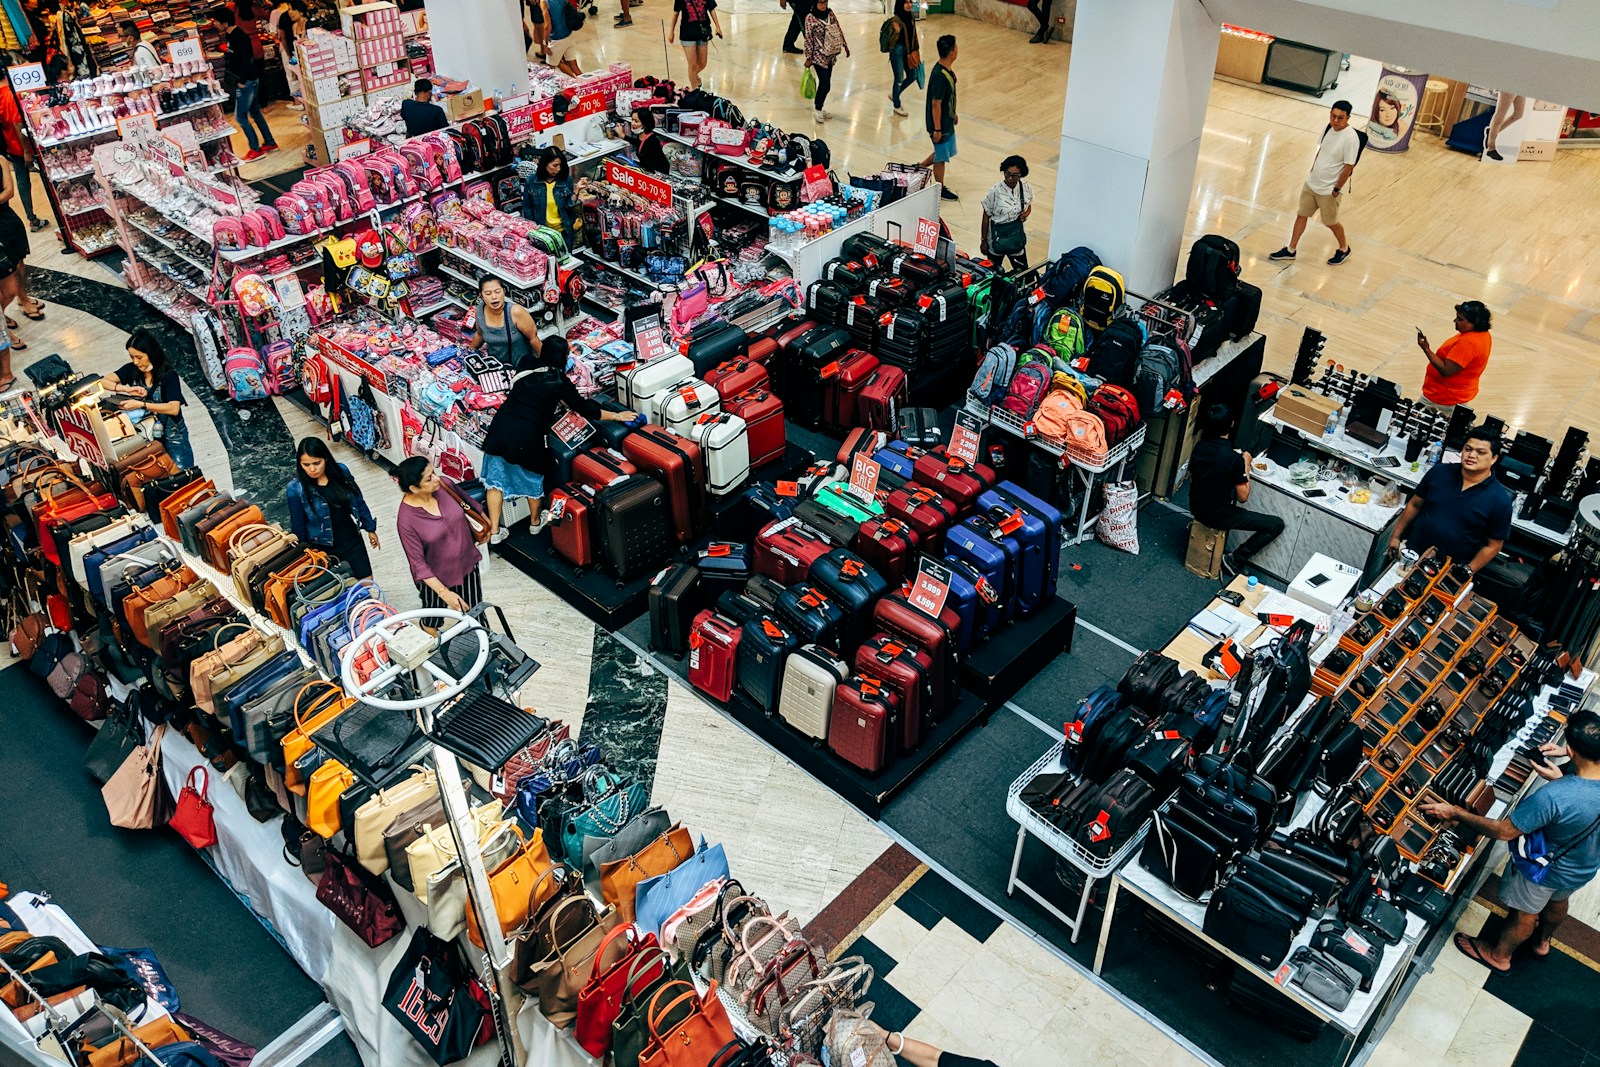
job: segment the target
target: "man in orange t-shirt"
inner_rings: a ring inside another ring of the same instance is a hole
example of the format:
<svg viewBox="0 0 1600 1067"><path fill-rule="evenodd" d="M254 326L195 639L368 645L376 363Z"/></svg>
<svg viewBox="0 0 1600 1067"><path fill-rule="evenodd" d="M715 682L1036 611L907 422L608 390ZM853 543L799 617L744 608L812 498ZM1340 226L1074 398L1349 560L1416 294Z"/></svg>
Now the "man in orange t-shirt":
<svg viewBox="0 0 1600 1067"><path fill-rule="evenodd" d="M1434 351L1419 328L1416 342L1429 361L1422 389L1424 399L1434 407L1447 411L1474 399L1478 393L1480 379L1489 359L1492 343L1490 335L1491 313L1481 301L1468 301L1455 306L1455 326L1458 332Z"/></svg>

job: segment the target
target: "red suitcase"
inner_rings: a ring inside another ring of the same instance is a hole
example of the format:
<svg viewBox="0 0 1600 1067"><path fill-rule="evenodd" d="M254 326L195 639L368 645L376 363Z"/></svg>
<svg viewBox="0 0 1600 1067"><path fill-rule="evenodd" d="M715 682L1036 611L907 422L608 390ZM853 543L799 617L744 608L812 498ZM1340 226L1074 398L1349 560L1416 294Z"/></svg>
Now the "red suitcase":
<svg viewBox="0 0 1600 1067"><path fill-rule="evenodd" d="M913 482L928 487L955 503L961 513L970 510L980 494L992 488L997 480L993 469L983 464L973 465L958 457L950 456L942 445L916 456L914 464Z"/></svg>
<svg viewBox="0 0 1600 1067"><path fill-rule="evenodd" d="M945 531L953 523L957 513L955 505L929 488L908 484L891 493L885 501L886 517L899 518L906 522L916 534L919 550L931 555L942 555Z"/></svg>
<svg viewBox="0 0 1600 1067"><path fill-rule="evenodd" d="M856 652L854 667L858 675L878 678L897 694L900 711L900 727L894 740L901 752L910 752L920 743L926 722L931 718L933 662L930 656L919 648L880 632L862 644Z"/></svg>
<svg viewBox="0 0 1600 1067"><path fill-rule="evenodd" d="M723 410L744 420L746 424L750 464L754 468L781 459L787 450L786 426L783 401L766 388L764 383L762 387L724 400Z"/></svg>
<svg viewBox="0 0 1600 1067"><path fill-rule="evenodd" d="M798 340L817 326L816 322L808 318L798 320L786 325L780 324L785 327L771 338L775 343L777 350L782 356L787 357Z"/></svg>
<svg viewBox="0 0 1600 1067"><path fill-rule="evenodd" d="M888 763L898 725L894 693L875 678L857 677L839 683L835 691L829 726L828 746L838 757L871 775L877 774Z"/></svg>
<svg viewBox="0 0 1600 1067"><path fill-rule="evenodd" d="M931 658L933 669L932 687L933 701L926 713L928 719L936 720L957 701L958 689L957 653L960 617L954 609L945 606L937 619L912 605L904 592L891 594L879 600L874 610L874 621L884 632L924 651Z"/></svg>
<svg viewBox="0 0 1600 1067"><path fill-rule="evenodd" d="M576 567L589 567L595 563L596 549L591 511L593 502L591 487L574 482L567 485L551 494L551 510L555 511L559 503L561 514L549 522L552 545L556 553Z"/></svg>
<svg viewBox="0 0 1600 1067"><path fill-rule="evenodd" d="M696 614L689 637L688 679L693 686L720 702L727 702L731 696L735 680L735 670L738 648L743 631L741 626L708 609Z"/></svg>
<svg viewBox="0 0 1600 1067"><path fill-rule="evenodd" d="M765 364L779 354L779 346L776 340L770 337L758 337L750 339L746 358L754 363Z"/></svg>
<svg viewBox="0 0 1600 1067"><path fill-rule="evenodd" d="M723 401L748 391L767 387L769 381L768 374L763 364L745 359L739 359L721 364L707 373L704 380L716 390Z"/></svg>
<svg viewBox="0 0 1600 1067"><path fill-rule="evenodd" d="M823 378L823 424L841 432L856 426L859 392L880 365L878 359L870 353L857 349L850 349L839 358L836 367L822 369L818 375Z"/></svg>
<svg viewBox="0 0 1600 1067"><path fill-rule="evenodd" d="M851 548L866 562L884 576L891 588L898 588L906 577L917 550L917 535L907 522L900 518L874 518L862 525Z"/></svg>
<svg viewBox="0 0 1600 1067"><path fill-rule="evenodd" d="M686 544L709 525L705 487L706 471L704 456L697 444L661 426L647 423L622 441L622 452L635 466L658 477L666 487L676 535L680 544Z"/></svg>
<svg viewBox="0 0 1600 1067"><path fill-rule="evenodd" d="M835 455L836 462L850 471L854 455L861 453L870 457L888 444L888 438L885 432L862 427L858 427L848 433L843 444Z"/></svg>
<svg viewBox="0 0 1600 1067"><path fill-rule="evenodd" d="M599 490L624 477L636 475L639 469L621 453L609 448L597 448L576 454L572 461L572 481Z"/></svg>
<svg viewBox="0 0 1600 1067"><path fill-rule="evenodd" d="M813 562L834 548L827 541L803 527L792 517L772 523L758 533L755 542L753 571L787 585L803 580L807 577Z"/></svg>
<svg viewBox="0 0 1600 1067"><path fill-rule="evenodd" d="M857 395L856 416L858 422L870 428L893 434L897 431L898 413L909 402L908 384L904 371L897 367L881 364L863 385Z"/></svg>

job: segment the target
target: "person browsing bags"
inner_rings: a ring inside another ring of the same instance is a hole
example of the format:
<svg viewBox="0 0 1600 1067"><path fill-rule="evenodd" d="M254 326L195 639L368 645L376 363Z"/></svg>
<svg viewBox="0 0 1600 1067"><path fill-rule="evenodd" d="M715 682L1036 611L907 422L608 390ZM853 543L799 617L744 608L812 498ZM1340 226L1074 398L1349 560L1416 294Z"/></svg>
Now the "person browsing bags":
<svg viewBox="0 0 1600 1067"><path fill-rule="evenodd" d="M354 577L360 579L371 578L372 569L366 546L381 548L374 517L348 467L335 461L326 443L320 437L306 437L297 446L297 471L286 487L291 529L302 544L324 548L335 558L348 564Z"/></svg>
<svg viewBox="0 0 1600 1067"><path fill-rule="evenodd" d="M505 497L528 498L532 517L531 533L541 532L548 520L548 513L541 510L551 458L548 435L557 418L558 405L565 404L567 408L589 420L628 421L637 417L633 411L604 411L598 403L582 395L567 375L573 365L567 341L557 335L545 341L540 351L523 357L505 400L496 413L485 436L482 477L487 489L488 515L493 532L491 543L502 542L509 532L499 527Z"/></svg>
<svg viewBox="0 0 1600 1067"><path fill-rule="evenodd" d="M1467 562L1476 573L1497 556L1510 532L1514 500L1512 493L1495 478L1492 470L1501 452L1500 435L1482 426L1469 429L1457 463L1438 463L1428 470L1396 523L1388 545L1390 554L1397 554L1403 541L1418 554L1433 546L1456 562Z"/></svg>
<svg viewBox="0 0 1600 1067"><path fill-rule="evenodd" d="M1447 414L1460 404L1468 403L1477 397L1481 377L1487 365L1492 346L1490 332L1492 316L1485 304L1474 300L1456 305L1454 323L1457 333L1433 350L1419 326L1417 333L1417 343L1430 364L1424 374L1422 395L1429 405Z"/></svg>
<svg viewBox="0 0 1600 1067"><path fill-rule="evenodd" d="M424 608L466 612L482 601L479 542L466 516L467 503L452 486L447 486L426 456L409 457L397 466L396 477L403 494L396 517L397 533Z"/></svg>
<svg viewBox="0 0 1600 1067"><path fill-rule="evenodd" d="M1533 833L1543 834L1545 864L1528 864L1516 848L1500 879L1498 896L1509 912L1497 938L1493 943L1458 932L1453 939L1458 950L1502 975L1510 970L1513 955L1526 944L1535 960L1548 957L1554 935L1568 913L1568 901L1573 893L1589 884L1600 870L1600 715L1587 709L1573 713L1566 723L1566 748L1547 743L1539 747L1544 760L1533 764L1535 771L1548 782L1521 800L1506 818L1490 819L1449 803L1424 803L1419 807L1429 817L1510 843ZM1550 761L1569 758L1571 773L1565 774Z"/></svg>
<svg viewBox="0 0 1600 1067"><path fill-rule="evenodd" d="M1232 413L1225 404L1211 404L1201 414L1201 439L1192 452L1189 469L1191 512L1200 523L1215 530L1249 530L1252 535L1233 552L1223 554L1222 567L1228 575L1238 574L1251 558L1283 533L1285 522L1277 516L1251 511L1244 506L1250 497L1251 454L1233 449L1227 438L1233 427Z"/></svg>
<svg viewBox="0 0 1600 1067"><path fill-rule="evenodd" d="M129 336L126 346L130 361L100 381L100 385L110 393L130 398L119 401L118 408L138 420L140 433L149 439L161 441L170 457L180 470L193 467L195 460L182 410L184 402L178 373L170 365L160 342L148 327L138 327Z"/></svg>
<svg viewBox="0 0 1600 1067"><path fill-rule="evenodd" d="M982 200L981 249L984 256L992 260L998 269L1007 259L1013 272L1027 269L1028 265L1024 224L1031 214L1033 203L1033 192L1025 179L1028 173L1027 161L1017 154L1005 158L1000 165L1002 180L992 187Z"/></svg>
<svg viewBox="0 0 1600 1067"><path fill-rule="evenodd" d="M582 221L576 198L575 189L567 161L561 150L551 145L541 151L534 171L524 180L522 213L524 218L537 222L561 233L569 251L578 249L578 237Z"/></svg>
<svg viewBox="0 0 1600 1067"><path fill-rule="evenodd" d="M1359 158L1362 142L1349 124L1352 107L1348 101L1340 100L1331 105L1329 124L1319 142L1312 166L1303 184L1289 243L1269 256L1274 261L1295 260L1298 243L1312 215L1319 214L1338 242L1337 250L1327 262L1331 265L1341 265L1351 254L1345 231L1339 220L1341 196Z"/></svg>
<svg viewBox="0 0 1600 1067"><path fill-rule="evenodd" d="M508 299L503 281L493 276L485 276L479 280L479 300L474 309L475 330L469 341L469 348L486 348L489 354L507 367L516 368L528 355L537 353L541 345L536 324L528 310Z"/></svg>

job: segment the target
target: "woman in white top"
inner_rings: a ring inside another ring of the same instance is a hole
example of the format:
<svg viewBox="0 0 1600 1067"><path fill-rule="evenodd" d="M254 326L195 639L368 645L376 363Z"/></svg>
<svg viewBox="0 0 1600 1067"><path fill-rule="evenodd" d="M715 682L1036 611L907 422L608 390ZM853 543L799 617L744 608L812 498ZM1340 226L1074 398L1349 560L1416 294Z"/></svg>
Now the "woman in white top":
<svg viewBox="0 0 1600 1067"><path fill-rule="evenodd" d="M1005 158L1000 165L1002 180L992 187L982 200L981 252L999 267L1007 259L1013 272L1028 269L1027 242L1024 224L1031 214L1033 195L1030 185L1024 180L1029 172L1025 159L1017 154Z"/></svg>

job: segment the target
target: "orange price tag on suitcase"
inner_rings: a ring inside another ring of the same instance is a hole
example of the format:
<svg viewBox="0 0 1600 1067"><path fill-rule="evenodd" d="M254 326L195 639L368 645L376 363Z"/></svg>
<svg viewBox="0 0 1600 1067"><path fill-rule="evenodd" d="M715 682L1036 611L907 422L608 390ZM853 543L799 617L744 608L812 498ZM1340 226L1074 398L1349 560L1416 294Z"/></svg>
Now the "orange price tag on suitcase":
<svg viewBox="0 0 1600 1067"><path fill-rule="evenodd" d="M775 493L781 497L788 497L790 498L799 496L799 487L797 482L780 480L775 483Z"/></svg>

